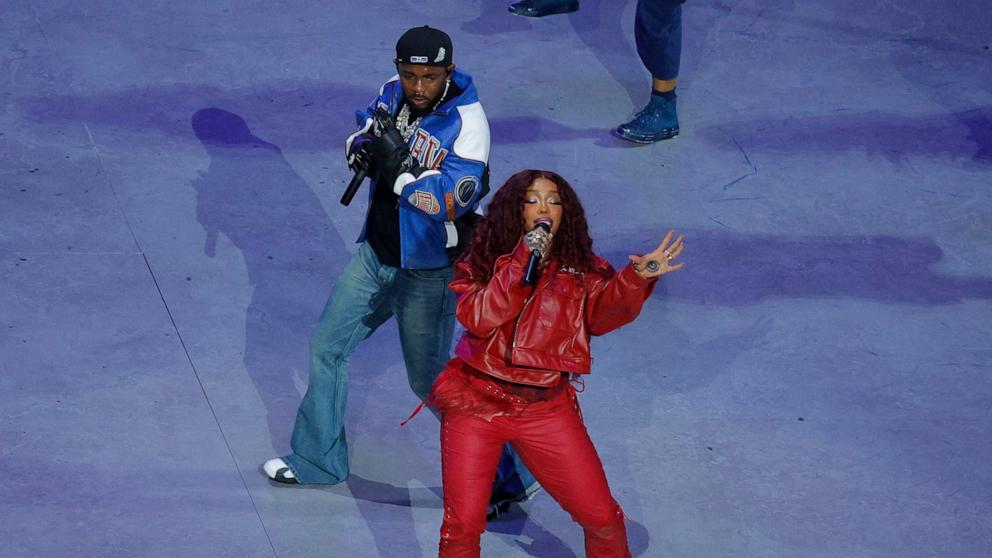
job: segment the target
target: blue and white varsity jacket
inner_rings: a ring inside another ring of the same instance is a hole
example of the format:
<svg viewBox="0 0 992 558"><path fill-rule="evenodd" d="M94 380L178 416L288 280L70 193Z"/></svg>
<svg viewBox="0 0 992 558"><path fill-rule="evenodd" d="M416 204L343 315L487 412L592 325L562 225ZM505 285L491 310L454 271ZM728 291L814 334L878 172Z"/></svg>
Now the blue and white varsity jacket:
<svg viewBox="0 0 992 558"><path fill-rule="evenodd" d="M482 181L490 150L490 133L488 123L471 76L456 69L450 79L463 92L448 100L431 113L423 117L415 134L410 138L408 147L425 171L415 177L410 173L400 174L393 185L393 190L399 197L401 267L405 269L429 269L449 266L446 248L458 245L458 234L453 221L470 211L476 211L480 198L486 194ZM346 139L346 157L356 137L369 131L373 122L372 116L377 107L385 107L395 118L405 94L397 75L380 87L380 94L364 111L364 126ZM364 242L366 234L364 226L357 242ZM369 190L370 200L375 189L374 182Z"/></svg>

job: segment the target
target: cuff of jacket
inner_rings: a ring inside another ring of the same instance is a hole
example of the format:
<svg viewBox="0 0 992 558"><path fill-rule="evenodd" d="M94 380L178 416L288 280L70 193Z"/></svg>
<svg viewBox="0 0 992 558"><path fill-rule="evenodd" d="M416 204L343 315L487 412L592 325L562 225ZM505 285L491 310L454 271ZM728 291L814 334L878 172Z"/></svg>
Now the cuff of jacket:
<svg viewBox="0 0 992 558"><path fill-rule="evenodd" d="M502 281L507 288L517 293L525 295L529 294L531 287L523 283L523 277L530 255L530 250L521 237L510 256L502 261L498 268L494 270L494 275L498 274L502 276Z"/></svg>
<svg viewBox="0 0 992 558"><path fill-rule="evenodd" d="M511 255L512 261L519 264L523 268L525 268L529 260L531 251L522 237L515 247ZM522 272L521 277L522 279Z"/></svg>
<svg viewBox="0 0 992 558"><path fill-rule="evenodd" d="M634 268L632 264L628 264L619 273L621 281L625 284L629 285L633 288L638 288L645 291L644 298L649 297L658 282L659 277L647 278L642 277Z"/></svg>
<svg viewBox="0 0 992 558"><path fill-rule="evenodd" d="M393 185L393 190L396 195L403 197L404 193L403 190L410 184L418 180L432 176L441 174L440 171L434 170L427 170L415 176L410 172L404 172L397 177Z"/></svg>

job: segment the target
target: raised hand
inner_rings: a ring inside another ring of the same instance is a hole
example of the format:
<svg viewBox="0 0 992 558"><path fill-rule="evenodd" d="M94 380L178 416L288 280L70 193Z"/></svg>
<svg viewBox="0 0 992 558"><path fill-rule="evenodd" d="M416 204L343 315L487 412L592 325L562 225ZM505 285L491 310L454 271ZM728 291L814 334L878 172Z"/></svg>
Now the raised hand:
<svg viewBox="0 0 992 558"><path fill-rule="evenodd" d="M646 279L657 277L675 271L684 267L684 263L677 263L673 261L680 256L684 249L684 236L680 235L673 241L672 240L675 234L675 230L669 230L655 251L648 254L642 255L630 255L629 258L636 272Z"/></svg>
<svg viewBox="0 0 992 558"><path fill-rule="evenodd" d="M542 227L536 227L524 235L524 241L530 250L536 250L543 256L546 254L553 235Z"/></svg>

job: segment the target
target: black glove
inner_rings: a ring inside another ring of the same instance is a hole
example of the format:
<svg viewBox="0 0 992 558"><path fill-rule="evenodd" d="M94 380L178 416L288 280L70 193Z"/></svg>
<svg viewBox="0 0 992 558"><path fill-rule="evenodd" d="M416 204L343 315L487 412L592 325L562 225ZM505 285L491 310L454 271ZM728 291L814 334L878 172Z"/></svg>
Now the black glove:
<svg viewBox="0 0 992 558"><path fill-rule="evenodd" d="M393 125L383 130L381 134L369 143L368 149L379 173L379 179L385 182L391 188L397 177L405 172L411 172L415 175L419 175L419 164L410 152L400 133Z"/></svg>
<svg viewBox="0 0 992 558"><path fill-rule="evenodd" d="M372 175L372 157L369 151L369 145L374 138L368 134L361 134L352 143L350 152L347 158L348 167L351 171L356 172L360 169L364 170L367 175Z"/></svg>

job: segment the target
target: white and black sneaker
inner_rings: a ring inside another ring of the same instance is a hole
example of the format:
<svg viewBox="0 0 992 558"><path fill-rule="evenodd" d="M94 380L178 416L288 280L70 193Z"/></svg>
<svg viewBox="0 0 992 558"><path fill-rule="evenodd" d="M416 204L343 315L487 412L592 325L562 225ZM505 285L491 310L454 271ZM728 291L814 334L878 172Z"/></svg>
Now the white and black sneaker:
<svg viewBox="0 0 992 558"><path fill-rule="evenodd" d="M262 466L265 473L271 480L285 484L299 484L299 482L290 468L282 458L274 458L269 460Z"/></svg>

